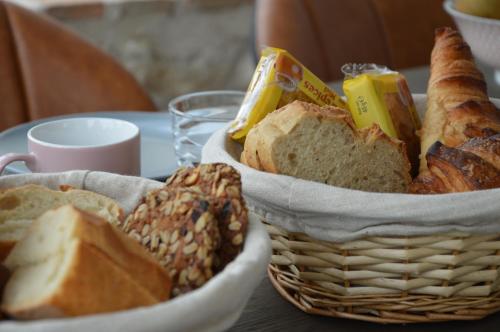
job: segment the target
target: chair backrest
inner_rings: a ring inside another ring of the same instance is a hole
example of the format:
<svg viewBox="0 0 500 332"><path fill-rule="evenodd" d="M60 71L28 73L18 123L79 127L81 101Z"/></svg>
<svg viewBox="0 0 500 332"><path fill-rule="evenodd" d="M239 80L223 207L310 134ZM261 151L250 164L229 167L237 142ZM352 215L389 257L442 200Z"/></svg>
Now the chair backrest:
<svg viewBox="0 0 500 332"><path fill-rule="evenodd" d="M4 129L23 122L45 117L73 113L118 110L156 110L155 105L147 94L133 77L112 58L61 25L41 14L35 13L7 2L0 1L0 130Z"/></svg>
<svg viewBox="0 0 500 332"><path fill-rule="evenodd" d="M393 69L399 69L428 64L434 38L434 29L441 26L454 26L452 20L442 9L442 0L257 0L255 20L255 40L257 51L264 46L273 46L287 49L322 79L329 81L343 78L339 68L346 62L378 63L386 65Z"/></svg>

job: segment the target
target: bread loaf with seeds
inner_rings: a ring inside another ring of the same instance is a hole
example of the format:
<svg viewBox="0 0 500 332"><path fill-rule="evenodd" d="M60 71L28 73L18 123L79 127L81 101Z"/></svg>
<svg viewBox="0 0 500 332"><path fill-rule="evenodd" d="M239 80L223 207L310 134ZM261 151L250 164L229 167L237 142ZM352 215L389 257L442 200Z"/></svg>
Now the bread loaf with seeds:
<svg viewBox="0 0 500 332"><path fill-rule="evenodd" d="M182 168L177 171L168 179L166 183L169 188L179 187L190 188L198 192L204 193L209 201L213 203L215 216L218 221L219 230L221 235L221 246L216 256L221 260L216 262L216 268L220 270L237 256L242 249L248 225L248 212L242 194L241 178L239 172L231 166L223 163L213 163L211 164L201 164L196 167Z"/></svg>
<svg viewBox="0 0 500 332"><path fill-rule="evenodd" d="M217 221L214 215L214 206L206 196L193 188L170 188L166 187L148 193L134 211L125 221L122 227L130 236L138 241L156 256L162 266L166 268L172 280L172 295L176 296L200 287L214 275L215 271L216 252L220 246L220 236Z"/></svg>

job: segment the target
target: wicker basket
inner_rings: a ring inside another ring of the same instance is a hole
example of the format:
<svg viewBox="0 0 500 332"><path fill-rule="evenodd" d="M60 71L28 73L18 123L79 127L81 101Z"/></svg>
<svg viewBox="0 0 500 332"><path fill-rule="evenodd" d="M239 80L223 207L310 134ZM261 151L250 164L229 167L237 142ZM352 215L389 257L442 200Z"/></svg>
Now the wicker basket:
<svg viewBox="0 0 500 332"><path fill-rule="evenodd" d="M278 291L288 300L307 313L385 323L400 323L479 319L500 309L500 204L500 190L446 195L411 195L370 193L333 187L326 191L322 184L255 170L240 164L241 146L227 138L227 127L213 135L204 147L202 162L225 162L237 168L242 175L244 190L248 204L255 213L268 220L267 227L272 240L273 254L268 270L271 280ZM426 107L426 95L413 94L416 110L423 117ZM500 108L500 98L490 100ZM396 236L400 234L416 234L409 237ZM337 242L320 241L319 237Z"/></svg>
<svg viewBox="0 0 500 332"><path fill-rule="evenodd" d="M269 276L278 292L304 312L327 316L348 318L381 323L405 323L479 319L500 309L499 269L500 265L500 234L481 236L456 233L432 236L406 237L367 237L359 240L338 244L313 239L302 233L291 233L281 228L266 223L267 229L272 239L273 255L268 270Z"/></svg>

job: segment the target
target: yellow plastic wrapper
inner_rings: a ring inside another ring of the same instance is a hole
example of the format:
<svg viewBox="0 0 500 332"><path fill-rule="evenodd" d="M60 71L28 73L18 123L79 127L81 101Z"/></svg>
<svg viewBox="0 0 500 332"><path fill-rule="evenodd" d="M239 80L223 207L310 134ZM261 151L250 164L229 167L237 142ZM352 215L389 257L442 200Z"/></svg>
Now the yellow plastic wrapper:
<svg viewBox="0 0 500 332"><path fill-rule="evenodd" d="M368 127L376 123L388 136L402 140L406 143L408 156L414 170L418 162L419 142L416 132L422 126L405 78L400 73L390 70L386 67L373 64L347 64L342 67L342 72L346 75L343 84L343 89L356 126L360 128Z"/></svg>
<svg viewBox="0 0 500 332"><path fill-rule="evenodd" d="M320 105L331 105L347 109L347 105L341 98L290 54L286 51L281 49L268 47L262 51L262 55L254 74L238 114L229 131L232 138L238 141L243 142L249 130L269 113L295 100L299 100L314 103Z"/></svg>

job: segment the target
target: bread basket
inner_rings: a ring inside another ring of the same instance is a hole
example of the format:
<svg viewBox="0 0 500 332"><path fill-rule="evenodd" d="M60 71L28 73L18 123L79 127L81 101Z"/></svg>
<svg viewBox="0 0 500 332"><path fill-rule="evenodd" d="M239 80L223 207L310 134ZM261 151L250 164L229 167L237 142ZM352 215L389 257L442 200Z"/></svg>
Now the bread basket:
<svg viewBox="0 0 500 332"><path fill-rule="evenodd" d="M384 323L405 323L479 319L500 309L500 189L455 194L433 195L387 194L364 192L327 186L323 184L257 171L237 162L241 147L226 138L226 131L222 130L212 136L203 153L203 162L221 161L229 163L239 169L242 174L244 193L251 207L266 225L272 240L273 255L268 268L268 274L274 286L282 296L306 313ZM413 95L417 109L422 116L426 100L426 95ZM498 98L494 103L500 105Z"/></svg>
<svg viewBox="0 0 500 332"><path fill-rule="evenodd" d="M270 242L264 228L255 216L250 214L249 226L243 251L219 273L199 289L165 302L151 306L104 314L84 316L73 318L49 319L23 322L19 321L0 321L1 332L58 331L141 331L145 332L162 331L225 331L236 322L251 295L264 276L270 255ZM62 184L94 191L114 199L122 206L126 213L130 212L140 199L147 191L160 187L162 183L142 178L117 175L103 172L74 171L62 173L13 175L0 177L0 189L31 183L43 184L55 190Z"/></svg>

